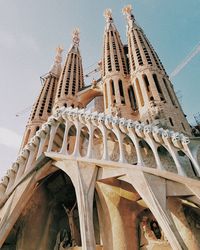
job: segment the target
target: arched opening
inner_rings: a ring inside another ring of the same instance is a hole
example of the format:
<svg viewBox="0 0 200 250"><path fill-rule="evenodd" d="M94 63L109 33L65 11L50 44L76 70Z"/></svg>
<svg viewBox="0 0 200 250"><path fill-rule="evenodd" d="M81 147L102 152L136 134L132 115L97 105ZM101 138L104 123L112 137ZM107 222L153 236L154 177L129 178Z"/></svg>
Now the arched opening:
<svg viewBox="0 0 200 250"><path fill-rule="evenodd" d="M180 164L182 168L188 177L193 177L197 176L196 170L195 169L190 159L189 158L183 151L179 150L178 152L177 150L177 156Z"/></svg>
<svg viewBox="0 0 200 250"><path fill-rule="evenodd" d="M155 158L152 150L148 143L144 140L140 140L139 143L140 148L142 156L142 157L145 167L156 168L157 166Z"/></svg>
<svg viewBox="0 0 200 250"><path fill-rule="evenodd" d="M131 105L131 106L135 112L138 108L137 103L137 102L134 90L132 85L130 86L129 86L128 90L129 98Z"/></svg>
<svg viewBox="0 0 200 250"><path fill-rule="evenodd" d="M121 80L119 80L118 83L119 89L121 100L121 104L125 104L125 98L124 94L123 85Z"/></svg>
<svg viewBox="0 0 200 250"><path fill-rule="evenodd" d="M139 97L139 101L141 106L144 106L144 101L140 86L140 84L138 78L136 78L135 83L136 81L136 86Z"/></svg>
<svg viewBox="0 0 200 250"><path fill-rule="evenodd" d="M172 157L166 148L162 146L159 146L157 149L158 154L160 158L161 163L165 170L172 172L177 173L177 168L175 163Z"/></svg>
<svg viewBox="0 0 200 250"><path fill-rule="evenodd" d="M110 86L112 95L115 96L115 91L114 84L113 80L110 80Z"/></svg>
<svg viewBox="0 0 200 250"><path fill-rule="evenodd" d="M147 93L149 100L154 100L154 98L152 94L151 87L147 76L145 75L147 74L143 74L142 76L144 81L147 92Z"/></svg>
<svg viewBox="0 0 200 250"><path fill-rule="evenodd" d="M171 117L169 117L170 125L173 126L174 126L174 125L173 121Z"/></svg>
<svg viewBox="0 0 200 250"><path fill-rule="evenodd" d="M160 100L163 101L165 100L165 98L163 94L162 89L159 82L156 74L153 74L153 78L158 92L160 97Z"/></svg>
<svg viewBox="0 0 200 250"><path fill-rule="evenodd" d="M103 136L101 130L98 128L96 128L93 133L93 142L92 153L92 157L96 159L102 159L104 147L103 142Z"/></svg>
<svg viewBox="0 0 200 250"><path fill-rule="evenodd" d="M82 128L81 129L80 137L79 148L80 154L82 157L86 156L88 148L89 138L89 132L87 127L86 126Z"/></svg>
<svg viewBox="0 0 200 250"><path fill-rule="evenodd" d="M79 214L76 195L74 187L70 177L61 170L57 170L57 171L43 178L41 182L37 186L32 196L27 203L20 216L13 228L2 249L7 249L11 250L18 249L28 249L32 250L37 249L61 250L76 246L81 246L81 239L79 218Z"/></svg>
<svg viewBox="0 0 200 250"><path fill-rule="evenodd" d="M64 136L65 126L64 124L60 124L58 128L57 129L56 133L54 137L52 149L53 152L59 152L62 146Z"/></svg>
<svg viewBox="0 0 200 250"><path fill-rule="evenodd" d="M72 154L74 151L75 143L76 139L76 135L77 133L75 125L72 125L69 130L68 132L67 141L67 150L68 154Z"/></svg>
<svg viewBox="0 0 200 250"><path fill-rule="evenodd" d="M108 106L108 99L107 90L107 86L108 85L104 84L104 91L105 95L104 96L105 107L107 110Z"/></svg>
<svg viewBox="0 0 200 250"><path fill-rule="evenodd" d="M126 136L123 141L123 145L125 158L128 163L134 165L138 164L137 163L137 156L135 146L129 136Z"/></svg>
<svg viewBox="0 0 200 250"><path fill-rule="evenodd" d="M175 106L175 102L173 96L171 92L172 91L169 86L170 83L167 83L165 79L163 77L163 81L165 86L170 99L172 104Z"/></svg>
<svg viewBox="0 0 200 250"><path fill-rule="evenodd" d="M108 136L107 143L108 147L109 159L112 161L118 161L119 159L120 152L119 149L119 145L118 140L115 134L111 131L109 131Z"/></svg>

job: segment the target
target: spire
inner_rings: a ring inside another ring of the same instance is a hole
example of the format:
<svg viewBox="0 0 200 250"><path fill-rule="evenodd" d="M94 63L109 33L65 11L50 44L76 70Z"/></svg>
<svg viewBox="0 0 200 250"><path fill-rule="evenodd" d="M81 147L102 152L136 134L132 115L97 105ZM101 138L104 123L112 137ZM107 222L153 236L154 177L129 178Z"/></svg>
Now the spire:
<svg viewBox="0 0 200 250"><path fill-rule="evenodd" d="M122 12L125 16L126 15L127 20L129 24L130 27L132 23L133 24L134 21L135 23L135 19L133 14L132 13L132 6L130 5L125 6L122 10Z"/></svg>
<svg viewBox="0 0 200 250"><path fill-rule="evenodd" d="M130 118L132 117L132 113L136 113L131 109L131 105L128 96L128 71L127 60L124 48L118 31L114 24L111 10L107 9L104 13L104 16L106 20L106 24L104 34L104 42L102 64L102 68L104 99L104 105L106 113L116 114L120 116L124 116Z"/></svg>
<svg viewBox="0 0 200 250"><path fill-rule="evenodd" d="M72 36L73 45L78 47L80 42L80 32L79 28L75 28L73 31Z"/></svg>
<svg viewBox="0 0 200 250"><path fill-rule="evenodd" d="M106 31L113 30L116 30L116 27L115 27L112 15L112 11L111 9L107 9L104 11L104 15L106 22L105 32Z"/></svg>
<svg viewBox="0 0 200 250"><path fill-rule="evenodd" d="M51 73L57 76L59 76L61 72L62 67L61 66L62 60L62 56L63 48L60 46L59 45L56 49L56 53L53 65L50 68L49 73Z"/></svg>
<svg viewBox="0 0 200 250"><path fill-rule="evenodd" d="M116 28L114 24L112 16L112 12L110 9L106 9L104 13L104 16L106 20L106 23L104 35L104 44L103 61L102 59L103 67L103 75L104 75L111 72L119 72L126 75L128 72L126 57L124 51L123 45L121 41L119 33Z"/></svg>
<svg viewBox="0 0 200 250"><path fill-rule="evenodd" d="M56 96L55 105L54 107L55 109L59 107L66 106L77 106L79 105L77 101L76 95L79 90L83 87L84 87L83 70L82 65L82 61L79 49L80 37L80 32L78 28L75 28L72 34L72 44L67 54L65 63L59 79L57 91Z"/></svg>
<svg viewBox="0 0 200 250"><path fill-rule="evenodd" d="M75 28L72 33L72 42L71 47L70 47L68 52L80 53L79 50L80 36L80 32L79 28Z"/></svg>
<svg viewBox="0 0 200 250"><path fill-rule="evenodd" d="M39 95L36 101L33 106L30 117L27 124L22 143L22 148L36 132L41 126L44 122L46 122L48 118L52 113L53 104L55 99L55 94L58 83L59 76L62 69L61 67L62 57L62 53L63 49L60 45L56 49L56 54L53 65L51 67L49 71L43 78L43 86Z"/></svg>
<svg viewBox="0 0 200 250"><path fill-rule="evenodd" d="M142 29L138 26L132 13L132 9L131 4L123 8L122 12L126 17L128 25L127 33L128 43L128 50L130 70L130 78L134 93L138 104L139 120L146 123L152 123L177 130L186 133L190 133L189 125L185 117L175 93L172 85L156 52L144 33Z"/></svg>

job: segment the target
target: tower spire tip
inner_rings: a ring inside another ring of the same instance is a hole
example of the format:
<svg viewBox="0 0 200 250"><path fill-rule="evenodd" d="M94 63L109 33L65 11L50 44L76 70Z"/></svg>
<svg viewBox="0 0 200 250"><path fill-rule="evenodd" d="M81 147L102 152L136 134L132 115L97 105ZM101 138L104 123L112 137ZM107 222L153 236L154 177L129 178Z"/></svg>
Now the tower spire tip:
<svg viewBox="0 0 200 250"><path fill-rule="evenodd" d="M79 28L75 28L72 33L72 40L74 45L78 46L80 42L80 29Z"/></svg>
<svg viewBox="0 0 200 250"><path fill-rule="evenodd" d="M134 20L134 15L133 17L132 11L133 9L131 4L128 5L123 7L125 8L122 9L123 16L124 14L125 16L126 14L127 20Z"/></svg>
<svg viewBox="0 0 200 250"><path fill-rule="evenodd" d="M106 9L104 12L104 16L106 20L106 22L110 22L112 19L112 10L110 9Z"/></svg>

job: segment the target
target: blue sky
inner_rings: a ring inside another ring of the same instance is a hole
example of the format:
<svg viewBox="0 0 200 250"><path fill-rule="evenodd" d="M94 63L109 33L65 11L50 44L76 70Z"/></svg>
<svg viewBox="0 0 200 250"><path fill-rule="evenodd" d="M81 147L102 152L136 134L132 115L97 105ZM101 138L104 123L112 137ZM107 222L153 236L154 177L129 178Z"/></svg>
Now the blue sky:
<svg viewBox="0 0 200 250"><path fill-rule="evenodd" d="M103 16L103 11L107 8L112 8L115 23L121 35L123 42L126 43L126 23L121 11L122 7L127 4L132 4L137 22L142 26L146 34L150 40L161 59L169 75L174 69L191 51L200 41L200 0L136 0L132 1L120 0L38 0L30 1L32 0L0 0L0 7L0 104L1 109L0 124L0 177L15 159L18 151L21 138L23 134L29 113L28 112L16 118L17 113L31 106L39 93L41 86L39 77L45 74L48 70L53 61L56 46L61 44L65 47L64 55L69 48L71 41L71 33L74 27L79 27L81 32L81 44L80 44L84 67L86 73L91 69L89 66L99 61L102 53L102 41L105 22ZM200 91L200 53L172 80L176 90L182 97L182 103L184 111L188 116L189 120L193 122L192 115L200 111L199 95Z"/></svg>

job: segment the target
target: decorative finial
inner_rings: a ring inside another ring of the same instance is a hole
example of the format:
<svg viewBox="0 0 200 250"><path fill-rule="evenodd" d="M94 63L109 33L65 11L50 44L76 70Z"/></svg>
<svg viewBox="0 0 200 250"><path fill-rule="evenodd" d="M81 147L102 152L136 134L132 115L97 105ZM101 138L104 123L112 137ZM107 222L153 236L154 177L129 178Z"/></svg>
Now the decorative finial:
<svg viewBox="0 0 200 250"><path fill-rule="evenodd" d="M80 32L79 28L75 28L72 34L72 40L74 45L78 46L80 41Z"/></svg>
<svg viewBox="0 0 200 250"><path fill-rule="evenodd" d="M55 60L53 60L57 63L61 63L62 61L62 57L63 47L62 46L58 46L56 49L56 53Z"/></svg>
<svg viewBox="0 0 200 250"><path fill-rule="evenodd" d="M130 4L126 6L122 9L122 10L123 15L126 15L127 19L130 20L135 20L133 14L132 13L132 9L133 11L131 4Z"/></svg>
<svg viewBox="0 0 200 250"><path fill-rule="evenodd" d="M63 48L62 46L58 46L56 49L56 53L55 57L54 62L49 71L49 72L54 74L55 75L59 75L61 71L61 67L62 57Z"/></svg>
<svg viewBox="0 0 200 250"><path fill-rule="evenodd" d="M106 22L108 22L112 21L112 10L110 9L106 9L104 12L104 16L106 20Z"/></svg>

